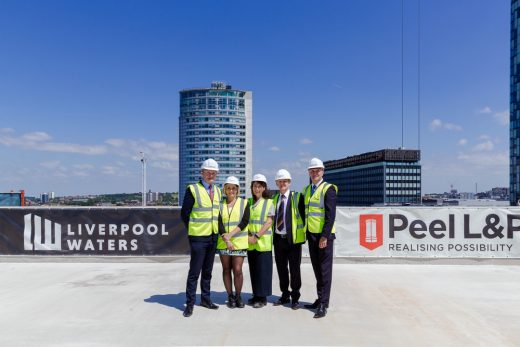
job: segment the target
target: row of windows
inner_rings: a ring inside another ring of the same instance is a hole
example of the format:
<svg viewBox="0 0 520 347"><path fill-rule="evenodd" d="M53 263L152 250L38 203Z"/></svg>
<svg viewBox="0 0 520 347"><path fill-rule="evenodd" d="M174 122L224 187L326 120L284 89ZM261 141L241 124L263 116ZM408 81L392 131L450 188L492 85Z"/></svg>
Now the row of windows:
<svg viewBox="0 0 520 347"><path fill-rule="evenodd" d="M243 110L246 108L244 106L228 105L220 105L212 104L200 104L202 105L197 105L187 106L183 105L180 112L184 112L189 110L193 111L194 110Z"/></svg>
<svg viewBox="0 0 520 347"><path fill-rule="evenodd" d="M387 181L386 186L388 188L420 188L420 183L388 183Z"/></svg>
<svg viewBox="0 0 520 347"><path fill-rule="evenodd" d="M217 122L228 123L238 123L243 124L247 121L243 118L227 117L189 117L191 118L186 118L182 120L186 123L204 123L202 122L211 123Z"/></svg>
<svg viewBox="0 0 520 347"><path fill-rule="evenodd" d="M187 152L188 155L213 155L217 154L236 155L241 155L245 156L246 152L244 151L223 150L192 150ZM241 161L246 159L244 158L240 158ZM238 157L237 160L239 160Z"/></svg>
<svg viewBox="0 0 520 347"><path fill-rule="evenodd" d="M418 190L404 190L400 189L402 190L386 190L386 195L416 195L420 194L420 191Z"/></svg>
<svg viewBox="0 0 520 347"><path fill-rule="evenodd" d="M202 123L198 123L194 124L190 124L185 126L184 128L187 129L201 129L208 128L213 129L218 129L222 128L227 129L245 129L245 125L226 124L224 123L208 123L200 124Z"/></svg>
<svg viewBox="0 0 520 347"><path fill-rule="evenodd" d="M245 142L245 138L231 137L189 137L184 140L187 142L236 142Z"/></svg>
<svg viewBox="0 0 520 347"><path fill-rule="evenodd" d="M387 182L388 181L420 181L421 179L421 177L420 176L412 175L408 176L402 175L398 176L394 175L390 175L386 177Z"/></svg>
<svg viewBox="0 0 520 347"><path fill-rule="evenodd" d="M193 112L186 111L181 108L181 113L182 117L184 117L186 122L188 120L199 121L199 118L194 118L192 117L208 115L213 116L234 116L243 117L245 116L245 112L241 111L226 111L222 112L218 111L191 111ZM235 118L231 118L229 121L233 120ZM210 120L216 119L212 117ZM209 119L205 117L206 121Z"/></svg>
<svg viewBox="0 0 520 347"><path fill-rule="evenodd" d="M200 131L187 131L186 134L187 135L228 135L245 136L245 131L228 131L212 130L208 130L206 131L202 130Z"/></svg>
<svg viewBox="0 0 520 347"><path fill-rule="evenodd" d="M387 166L386 171L386 173L411 174L417 174L421 173L421 169L419 168L388 168Z"/></svg>
<svg viewBox="0 0 520 347"><path fill-rule="evenodd" d="M202 105L208 104L229 105L239 105L243 106L245 104L245 100L242 98L224 98L206 97L201 98L182 98L180 102L181 106Z"/></svg>
<svg viewBox="0 0 520 347"><path fill-rule="evenodd" d="M241 149L245 149L245 145L225 144L190 144L186 145L186 148L190 149L199 148L197 149L212 148L228 148Z"/></svg>
<svg viewBox="0 0 520 347"><path fill-rule="evenodd" d="M181 97L182 99L187 98L197 98L210 96L233 97L244 97L245 93L245 92L240 91L218 90L220 91L214 90L202 90L198 91L191 91L181 92Z"/></svg>

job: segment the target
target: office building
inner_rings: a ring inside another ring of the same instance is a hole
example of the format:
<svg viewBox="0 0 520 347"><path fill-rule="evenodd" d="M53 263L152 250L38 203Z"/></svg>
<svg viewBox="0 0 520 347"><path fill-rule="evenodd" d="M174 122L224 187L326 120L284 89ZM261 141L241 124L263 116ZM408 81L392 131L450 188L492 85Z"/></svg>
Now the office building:
<svg viewBox="0 0 520 347"><path fill-rule="evenodd" d="M512 0L511 5L511 21L510 78L510 205L516 205L520 204L520 50L519 39L520 1L516 0Z"/></svg>
<svg viewBox="0 0 520 347"><path fill-rule="evenodd" d="M220 171L216 182L222 187L226 177L233 175L237 177L241 183L240 195L244 197L249 194L249 189L252 173L252 92L234 89L222 82L212 82L211 88L189 89L180 91L179 142L179 204L182 204L186 186L200 179L200 166L205 159L212 158L218 162Z"/></svg>
<svg viewBox="0 0 520 347"><path fill-rule="evenodd" d="M377 151L324 162L325 169L324 180L338 186L337 205L342 206L402 205L419 205L421 201L421 177L420 150L385 149Z"/></svg>

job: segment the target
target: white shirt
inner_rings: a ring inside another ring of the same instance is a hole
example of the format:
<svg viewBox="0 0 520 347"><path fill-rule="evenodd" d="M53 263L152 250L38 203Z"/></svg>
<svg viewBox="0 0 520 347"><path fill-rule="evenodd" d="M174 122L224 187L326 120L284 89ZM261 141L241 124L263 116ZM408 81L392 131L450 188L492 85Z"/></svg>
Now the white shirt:
<svg viewBox="0 0 520 347"><path fill-rule="evenodd" d="M287 202L290 196L290 190L287 190L284 194L280 194L276 208L277 212L281 203L284 203L283 211L284 211L283 217L284 219L282 220L286 221L286 212ZM282 230L278 230L277 225L275 228L275 233L282 235L288 234L287 233L285 222ZM285 196L285 199L282 199L282 195ZM277 223L277 221L274 222Z"/></svg>

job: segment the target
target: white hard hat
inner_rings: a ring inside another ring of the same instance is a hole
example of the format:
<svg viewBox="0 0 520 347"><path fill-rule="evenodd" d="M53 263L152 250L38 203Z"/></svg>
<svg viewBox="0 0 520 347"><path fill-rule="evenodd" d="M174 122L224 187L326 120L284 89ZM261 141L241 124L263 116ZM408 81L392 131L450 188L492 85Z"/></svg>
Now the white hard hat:
<svg viewBox="0 0 520 347"><path fill-rule="evenodd" d="M275 181L285 179L291 180L292 179L290 174L287 170L283 169L279 169L281 170L278 170L275 176Z"/></svg>
<svg viewBox="0 0 520 347"><path fill-rule="evenodd" d="M203 162L201 166L201 170L206 170L219 171L218 164L214 159L210 158Z"/></svg>
<svg viewBox="0 0 520 347"><path fill-rule="evenodd" d="M308 169L317 168L324 168L323 162L320 159L316 158L312 158L309 163Z"/></svg>
<svg viewBox="0 0 520 347"><path fill-rule="evenodd" d="M253 177L252 181L263 182L267 184L267 180L265 176L262 174L255 174Z"/></svg>
<svg viewBox="0 0 520 347"><path fill-rule="evenodd" d="M238 186L240 186L238 178L234 176L231 176L227 177L227 178L224 184L224 185L228 184L232 184Z"/></svg>

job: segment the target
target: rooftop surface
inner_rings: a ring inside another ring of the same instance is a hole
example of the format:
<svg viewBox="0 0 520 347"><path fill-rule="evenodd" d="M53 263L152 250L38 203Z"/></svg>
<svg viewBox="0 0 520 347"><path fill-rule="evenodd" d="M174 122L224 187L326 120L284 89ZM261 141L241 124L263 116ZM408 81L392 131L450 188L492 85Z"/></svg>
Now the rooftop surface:
<svg viewBox="0 0 520 347"><path fill-rule="evenodd" d="M287 307L276 307L271 304L277 297L270 297L268 306L257 310L247 305L244 309L230 309L225 306L226 295L221 278L221 266L216 258L212 283L212 299L221 307L214 312L196 305L192 318L184 318L185 285L188 266L185 257L160 262L143 258L128 261L116 259L96 263L93 257L86 262L72 258L42 261L21 257L3 258L0 262L0 327L0 346L160 346L183 345L318 345L375 346L517 346L520 339L520 267L517 262L494 264L463 265L429 264L425 262L394 264L343 262L340 258L334 265L331 305L328 315L322 319L313 319L313 312L304 308L294 311ZM311 265L306 259L302 265L303 285L301 303L309 303L315 300L315 283ZM244 301L250 297L251 289L247 261L244 265ZM279 294L276 270L273 279L273 294Z"/></svg>

